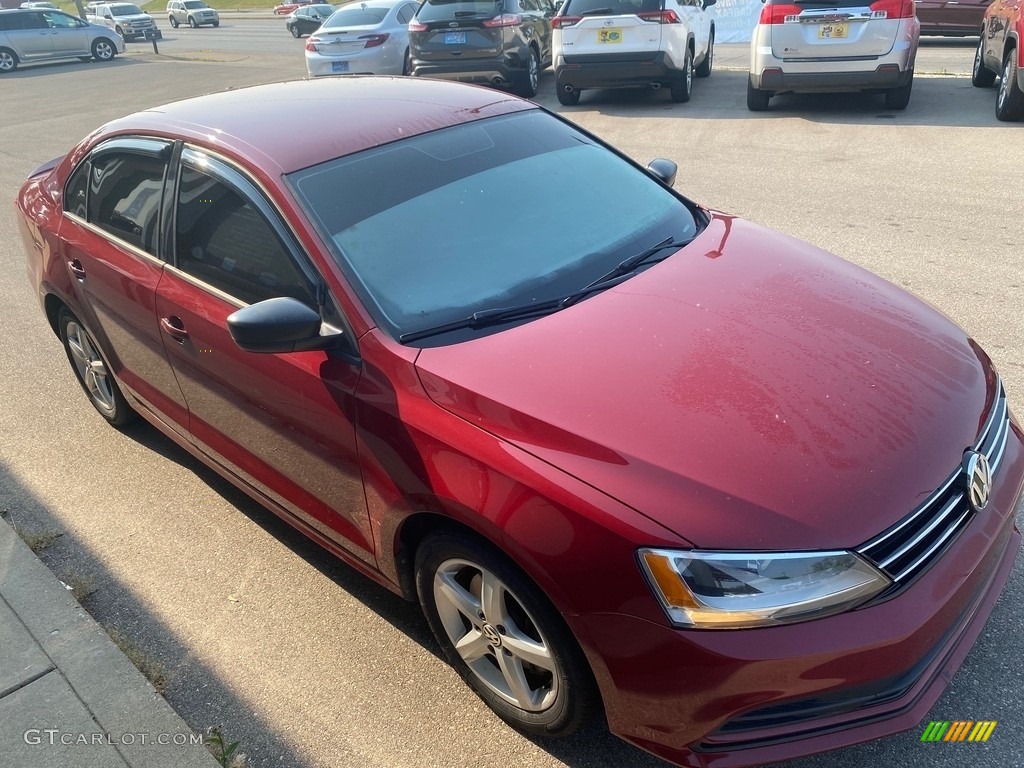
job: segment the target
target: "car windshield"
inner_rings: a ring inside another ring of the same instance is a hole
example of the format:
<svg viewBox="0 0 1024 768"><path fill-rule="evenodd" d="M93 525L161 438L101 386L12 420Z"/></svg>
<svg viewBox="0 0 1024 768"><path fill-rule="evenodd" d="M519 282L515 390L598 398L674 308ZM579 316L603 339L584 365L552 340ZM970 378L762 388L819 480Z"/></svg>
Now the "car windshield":
<svg viewBox="0 0 1024 768"><path fill-rule="evenodd" d="M444 129L345 157L290 174L288 180L380 325L397 337L456 321L476 312L561 297L586 286L629 257L671 238L682 243L694 237L702 222L684 201L632 164L560 120L536 109Z"/></svg>
<svg viewBox="0 0 1024 768"><path fill-rule="evenodd" d="M426 22L459 18L471 18L476 17L489 18L500 12L503 5L503 0L427 0L417 11L416 18L421 22Z"/></svg>
<svg viewBox="0 0 1024 768"><path fill-rule="evenodd" d="M122 16L139 15L143 13L140 8L134 5L126 4L110 5L109 7L113 16Z"/></svg>
<svg viewBox="0 0 1024 768"><path fill-rule="evenodd" d="M187 9L203 9L207 7L205 3L198 0L186 0L184 3L184 7Z"/></svg>
<svg viewBox="0 0 1024 768"><path fill-rule="evenodd" d="M380 24L388 14L389 8L359 7L351 7L338 10L324 23L324 28L371 26Z"/></svg>

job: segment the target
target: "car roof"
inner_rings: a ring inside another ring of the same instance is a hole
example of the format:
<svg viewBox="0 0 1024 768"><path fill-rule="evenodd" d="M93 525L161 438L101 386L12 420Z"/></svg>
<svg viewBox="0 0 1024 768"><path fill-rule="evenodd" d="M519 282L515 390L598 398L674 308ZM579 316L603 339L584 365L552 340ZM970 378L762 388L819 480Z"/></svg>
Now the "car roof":
<svg viewBox="0 0 1024 768"><path fill-rule="evenodd" d="M104 136L129 133L144 133L183 138L249 161L269 173L287 173L404 138L488 117L537 108L533 103L492 89L451 82L405 77L349 76L268 84L206 95L148 109L107 124L99 133Z"/></svg>

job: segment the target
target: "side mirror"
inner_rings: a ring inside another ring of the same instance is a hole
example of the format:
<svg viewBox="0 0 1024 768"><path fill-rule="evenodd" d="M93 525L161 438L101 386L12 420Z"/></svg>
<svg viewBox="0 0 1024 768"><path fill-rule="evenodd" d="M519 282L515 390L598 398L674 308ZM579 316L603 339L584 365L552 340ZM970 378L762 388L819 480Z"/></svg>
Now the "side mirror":
<svg viewBox="0 0 1024 768"><path fill-rule="evenodd" d="M711 6L715 5L717 2L717 0L703 0L703 7L706 9ZM764 0L761 1L764 2Z"/></svg>
<svg viewBox="0 0 1024 768"><path fill-rule="evenodd" d="M321 335L322 320L319 314L302 302L290 297L282 297L265 300L238 310L227 317L227 327L232 338L242 350L257 353L284 353L322 349L332 345L336 337Z"/></svg>
<svg viewBox="0 0 1024 768"><path fill-rule="evenodd" d="M674 186L678 168L676 163L667 159L660 158L652 160L646 167L649 173L669 187Z"/></svg>

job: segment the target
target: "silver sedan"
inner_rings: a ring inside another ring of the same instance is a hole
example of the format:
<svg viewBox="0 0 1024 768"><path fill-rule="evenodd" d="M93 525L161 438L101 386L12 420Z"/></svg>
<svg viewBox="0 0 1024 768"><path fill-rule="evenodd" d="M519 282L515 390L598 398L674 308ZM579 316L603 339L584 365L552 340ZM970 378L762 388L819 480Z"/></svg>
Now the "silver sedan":
<svg viewBox="0 0 1024 768"><path fill-rule="evenodd" d="M308 40L305 47L306 70L311 77L344 74L372 74L395 75L406 74L408 70L408 24L415 14L417 4L408 0L369 0L346 5L333 14Z"/></svg>

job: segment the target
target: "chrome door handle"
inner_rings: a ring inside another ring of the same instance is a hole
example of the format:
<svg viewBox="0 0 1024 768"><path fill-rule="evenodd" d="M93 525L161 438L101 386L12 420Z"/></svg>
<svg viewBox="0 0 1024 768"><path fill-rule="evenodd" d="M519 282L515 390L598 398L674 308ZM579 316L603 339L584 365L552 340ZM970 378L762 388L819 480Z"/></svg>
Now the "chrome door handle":
<svg viewBox="0 0 1024 768"><path fill-rule="evenodd" d="M185 329L181 319L175 316L161 318L160 323L162 330L176 340L180 344L184 344L189 337L188 333Z"/></svg>
<svg viewBox="0 0 1024 768"><path fill-rule="evenodd" d="M80 261L77 258L67 261L69 270L73 277L83 282L86 278L86 272Z"/></svg>

